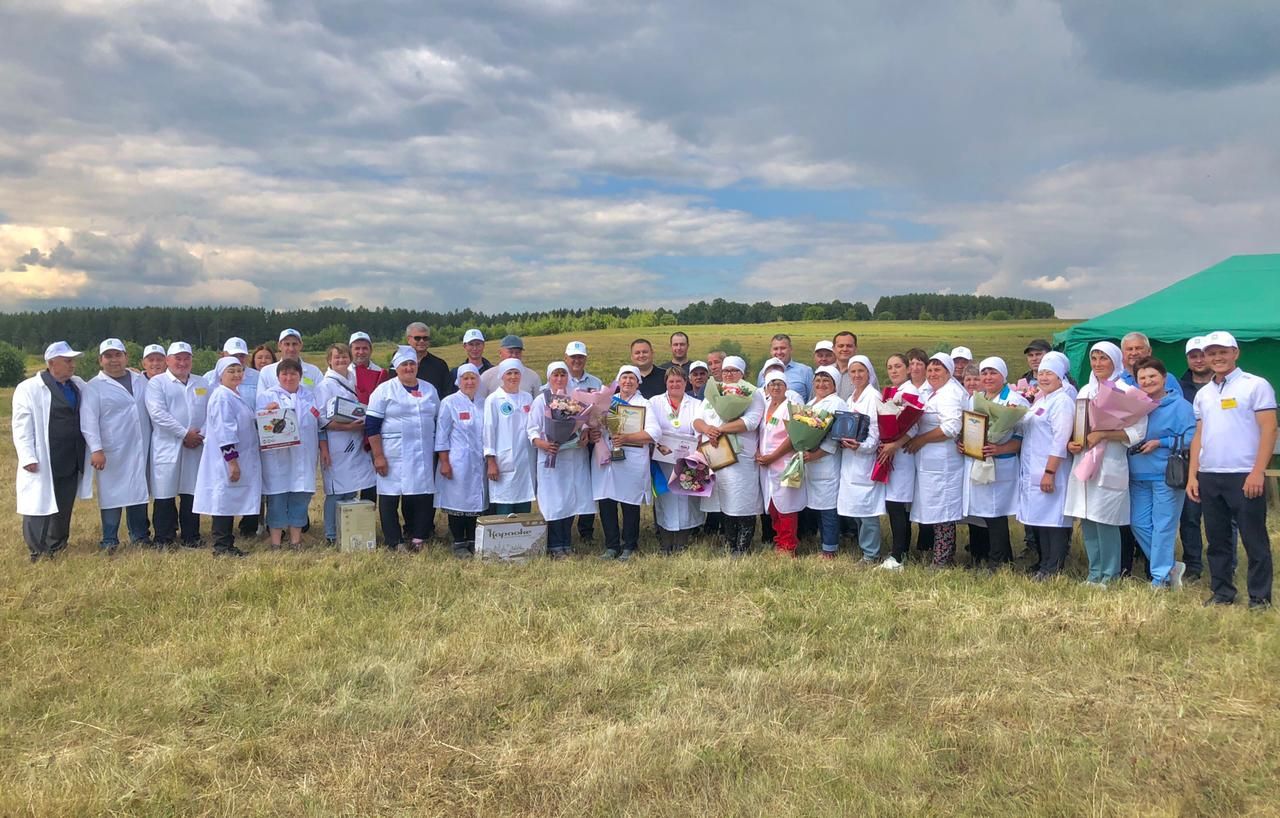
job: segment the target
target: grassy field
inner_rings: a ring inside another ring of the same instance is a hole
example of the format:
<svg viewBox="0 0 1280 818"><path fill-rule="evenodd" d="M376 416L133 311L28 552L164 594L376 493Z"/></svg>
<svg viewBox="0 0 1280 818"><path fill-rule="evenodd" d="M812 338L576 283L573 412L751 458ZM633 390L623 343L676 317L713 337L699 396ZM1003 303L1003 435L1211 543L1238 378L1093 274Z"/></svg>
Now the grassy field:
<svg viewBox="0 0 1280 818"><path fill-rule="evenodd" d="M820 562L811 543L798 561L759 555L731 563L706 542L677 558L608 565L589 557L510 568L457 562L437 544L421 556L267 552L255 541L247 561L214 561L206 552L94 554L97 517L92 502L78 505L71 553L51 563L28 564L13 512L0 515L0 815L852 815L1272 815L1280 811L1280 651L1275 614L1200 608L1205 588L1155 595L1136 580L1104 592L1081 587L1082 555L1073 545L1072 577L1039 586L1011 573L985 579L960 569L936 573L912 566L898 574L859 569L854 559ZM977 333L963 337L978 352L1020 350L1024 336ZM603 333L585 338L602 360L625 349L626 335ZM0 495L13 497L13 452L0 445ZM544 362L564 339L529 339L531 360ZM877 356L903 342L868 337L863 343ZM691 332L697 351L725 331ZM750 327L762 344L774 328Z"/></svg>

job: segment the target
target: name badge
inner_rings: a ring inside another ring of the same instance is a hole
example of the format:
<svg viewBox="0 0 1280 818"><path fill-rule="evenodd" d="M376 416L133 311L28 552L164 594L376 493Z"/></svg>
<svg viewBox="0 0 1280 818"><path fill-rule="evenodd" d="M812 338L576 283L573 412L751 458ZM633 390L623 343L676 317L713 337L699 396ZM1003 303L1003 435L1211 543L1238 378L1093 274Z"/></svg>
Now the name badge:
<svg viewBox="0 0 1280 818"><path fill-rule="evenodd" d="M309 377L305 377L301 380L304 384L310 387L314 386L314 380Z"/></svg>
<svg viewBox="0 0 1280 818"><path fill-rule="evenodd" d="M522 407L524 413L529 413L531 408L531 406L527 404Z"/></svg>
<svg viewBox="0 0 1280 818"><path fill-rule="evenodd" d="M1045 412L1045 411L1044 407L1040 407L1033 413L1038 416L1042 416Z"/></svg>
<svg viewBox="0 0 1280 818"><path fill-rule="evenodd" d="M207 389L203 387L196 387L194 391L197 396L205 396L207 393Z"/></svg>
<svg viewBox="0 0 1280 818"><path fill-rule="evenodd" d="M320 418L320 413L316 407L312 406L310 409L311 414L318 419Z"/></svg>
<svg viewBox="0 0 1280 818"><path fill-rule="evenodd" d="M471 420L471 413L464 411L465 412L460 412L458 416L460 420Z"/></svg>
<svg viewBox="0 0 1280 818"><path fill-rule="evenodd" d="M420 390L415 389L409 393L412 397L417 398L421 398L422 394Z"/></svg>
<svg viewBox="0 0 1280 818"><path fill-rule="evenodd" d="M1223 398L1220 402L1221 409L1226 410L1234 409L1238 407L1237 399L1233 398Z"/></svg>
<svg viewBox="0 0 1280 818"><path fill-rule="evenodd" d="M776 425L778 422L778 418L776 416L769 418L768 424L771 425Z"/></svg>

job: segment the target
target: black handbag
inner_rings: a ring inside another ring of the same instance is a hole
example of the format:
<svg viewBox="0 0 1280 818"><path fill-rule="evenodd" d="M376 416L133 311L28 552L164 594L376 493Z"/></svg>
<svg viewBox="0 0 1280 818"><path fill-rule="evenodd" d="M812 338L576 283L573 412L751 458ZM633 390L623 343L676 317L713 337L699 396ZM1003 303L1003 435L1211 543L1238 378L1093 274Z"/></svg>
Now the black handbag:
<svg viewBox="0 0 1280 818"><path fill-rule="evenodd" d="M1183 439L1180 434L1166 464L1165 475L1165 481L1168 486L1175 489L1185 489L1187 485L1189 472L1189 451L1183 447Z"/></svg>

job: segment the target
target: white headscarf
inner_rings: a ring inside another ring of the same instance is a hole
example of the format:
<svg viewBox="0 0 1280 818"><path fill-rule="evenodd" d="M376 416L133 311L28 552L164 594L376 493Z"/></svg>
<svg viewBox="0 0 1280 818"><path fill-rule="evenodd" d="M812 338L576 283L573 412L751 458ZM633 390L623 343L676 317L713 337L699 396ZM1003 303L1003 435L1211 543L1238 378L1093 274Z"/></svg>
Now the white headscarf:
<svg viewBox="0 0 1280 818"><path fill-rule="evenodd" d="M551 361L546 368L546 377L549 384L552 373L558 370L563 370L566 374L570 374L570 371L566 363L562 361Z"/></svg>
<svg viewBox="0 0 1280 818"><path fill-rule="evenodd" d="M1007 381L1008 377L1008 371L1006 363L1001 358L992 356L984 359L979 363L979 371L989 368L997 370L1001 375L1003 379Z"/></svg>
<svg viewBox="0 0 1280 818"><path fill-rule="evenodd" d="M840 374L838 369L832 365L818 366L814 371L815 379L818 374L824 374L831 378L834 383L838 385L840 378Z"/></svg>
<svg viewBox="0 0 1280 818"><path fill-rule="evenodd" d="M1056 351L1050 351L1045 353L1041 361L1037 371L1042 371L1047 370L1052 372L1065 382L1069 371L1070 365L1069 359L1063 353Z"/></svg>
<svg viewBox="0 0 1280 818"><path fill-rule="evenodd" d="M479 377L479 369L474 364L468 363L464 363L458 366L455 378L455 386L460 386L461 378L464 374L473 374Z"/></svg>
<svg viewBox="0 0 1280 818"><path fill-rule="evenodd" d="M239 360L233 356L227 356L218 359L214 369L215 377L216 381L220 386L222 377L228 367L234 365L238 365L243 366Z"/></svg>
<svg viewBox="0 0 1280 818"><path fill-rule="evenodd" d="M1102 351L1113 361L1113 372L1107 380L1114 381L1120 378L1124 372L1123 365L1123 356L1119 347L1108 341L1101 341L1094 344L1090 349L1090 354L1095 351ZM1089 384L1097 388L1097 379L1091 370Z"/></svg>
<svg viewBox="0 0 1280 818"><path fill-rule="evenodd" d="M417 353L412 347L401 345L397 349L391 361L393 369L397 369L403 363L409 361L418 362Z"/></svg>
<svg viewBox="0 0 1280 818"><path fill-rule="evenodd" d="M774 381L779 381L785 384L787 383L784 375L778 371L771 371L764 377L764 386L768 387L768 384Z"/></svg>
<svg viewBox="0 0 1280 818"><path fill-rule="evenodd" d="M730 355L723 360L721 368L723 369L730 368L735 369L744 374L746 373L747 367L745 360L739 356L734 355Z"/></svg>
<svg viewBox="0 0 1280 818"><path fill-rule="evenodd" d="M501 360L496 368L500 378L508 372L512 370L520 371L522 368L522 364L520 360L515 358L509 358Z"/></svg>
<svg viewBox="0 0 1280 818"><path fill-rule="evenodd" d="M866 355L858 354L850 358L849 363L859 363L863 365L867 368L869 375L869 382L872 387L878 388L878 378L876 370L870 359Z"/></svg>
<svg viewBox="0 0 1280 818"><path fill-rule="evenodd" d="M629 364L621 366L614 380L619 380L623 374L631 374L636 377L637 380L642 380L643 377L638 367Z"/></svg>
<svg viewBox="0 0 1280 818"><path fill-rule="evenodd" d="M929 360L938 362L943 365L950 375L954 378L955 370L955 366L952 357L946 353L940 352L932 355Z"/></svg>

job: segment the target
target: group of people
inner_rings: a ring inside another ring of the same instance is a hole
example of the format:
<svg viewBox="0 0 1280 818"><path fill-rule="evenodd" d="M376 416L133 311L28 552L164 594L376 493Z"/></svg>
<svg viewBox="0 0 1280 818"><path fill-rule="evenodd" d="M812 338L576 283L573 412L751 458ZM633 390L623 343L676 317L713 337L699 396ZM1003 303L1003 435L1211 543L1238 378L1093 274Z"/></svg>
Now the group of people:
<svg viewBox="0 0 1280 818"><path fill-rule="evenodd" d="M557 559L571 554L575 522L580 542L591 541L599 517L606 559L628 560L639 550L642 506L651 505L662 553L680 552L698 531L721 538L729 555L742 556L755 546L757 518L763 543L794 557L800 537L816 532L827 560L850 538L862 562L896 567L910 558L912 536L932 567L955 563L958 527L967 524L972 565L995 570L1014 562L1009 518L1022 522L1036 580L1049 579L1063 570L1075 521L1079 521L1088 559L1088 583L1103 587L1132 570L1135 545L1145 555L1154 588L1178 587L1203 571L1200 526L1203 517L1213 604L1232 603L1237 537L1247 551L1250 606L1270 605L1272 572L1262 481L1276 442L1276 393L1267 381L1238 369L1238 345L1228 332L1215 331L1186 343L1186 374L1174 377L1140 332L1091 347L1089 381L1076 390L1066 357L1041 339L1026 346L1028 370L1014 386L1006 360L978 358L966 347L931 354L913 348L883 361L885 383L850 331L816 343L812 367L794 359L791 338L778 333L753 383L744 358L717 350L691 361L687 334L670 335L670 360L658 364L651 341L637 339L625 364L607 382L587 371L588 347L576 340L540 374L524 364L521 338L505 336L496 366L484 356L486 340L478 329L463 336L467 360L452 369L430 351L430 328L414 323L385 371L373 362L370 336L360 332L326 350L326 371L302 361L302 334L286 328L273 349L230 337L213 372L194 374L190 345L148 346L136 372L119 338L99 345L100 373L87 383L74 376L76 351L61 341L45 350L46 368L14 391L13 433L18 455L17 505L33 562L66 547L75 497L90 497L95 475L105 553L117 550L122 517L134 545L200 547L200 515L211 517L214 555L245 555L234 543L264 527L273 546L301 544L319 471L326 540L334 541L337 503L358 498L376 500L385 546L417 552L435 535L436 508L445 513L455 553L472 553L478 516L538 511L547 523L547 551ZM566 440L552 412L576 392L616 388L611 405L644 408L636 428L582 427ZM736 457L716 468L709 494L665 490L674 473L668 444L682 439L719 445L726 436ZM1081 439L1075 416L1104 392L1143 392L1156 407L1124 428L1091 430ZM961 453L962 414L979 406L1025 407L1011 437L986 443L980 459ZM794 451L786 422L796 414L858 412L873 421L855 438L829 435L810 451ZM256 412L285 410L297 423L298 444L262 450ZM922 412L910 430L882 441L876 420L887 403L907 400ZM1185 487L1166 479L1168 459L1189 456ZM722 418L713 396L740 395L746 408ZM888 520L890 553L882 556L881 517Z"/></svg>

